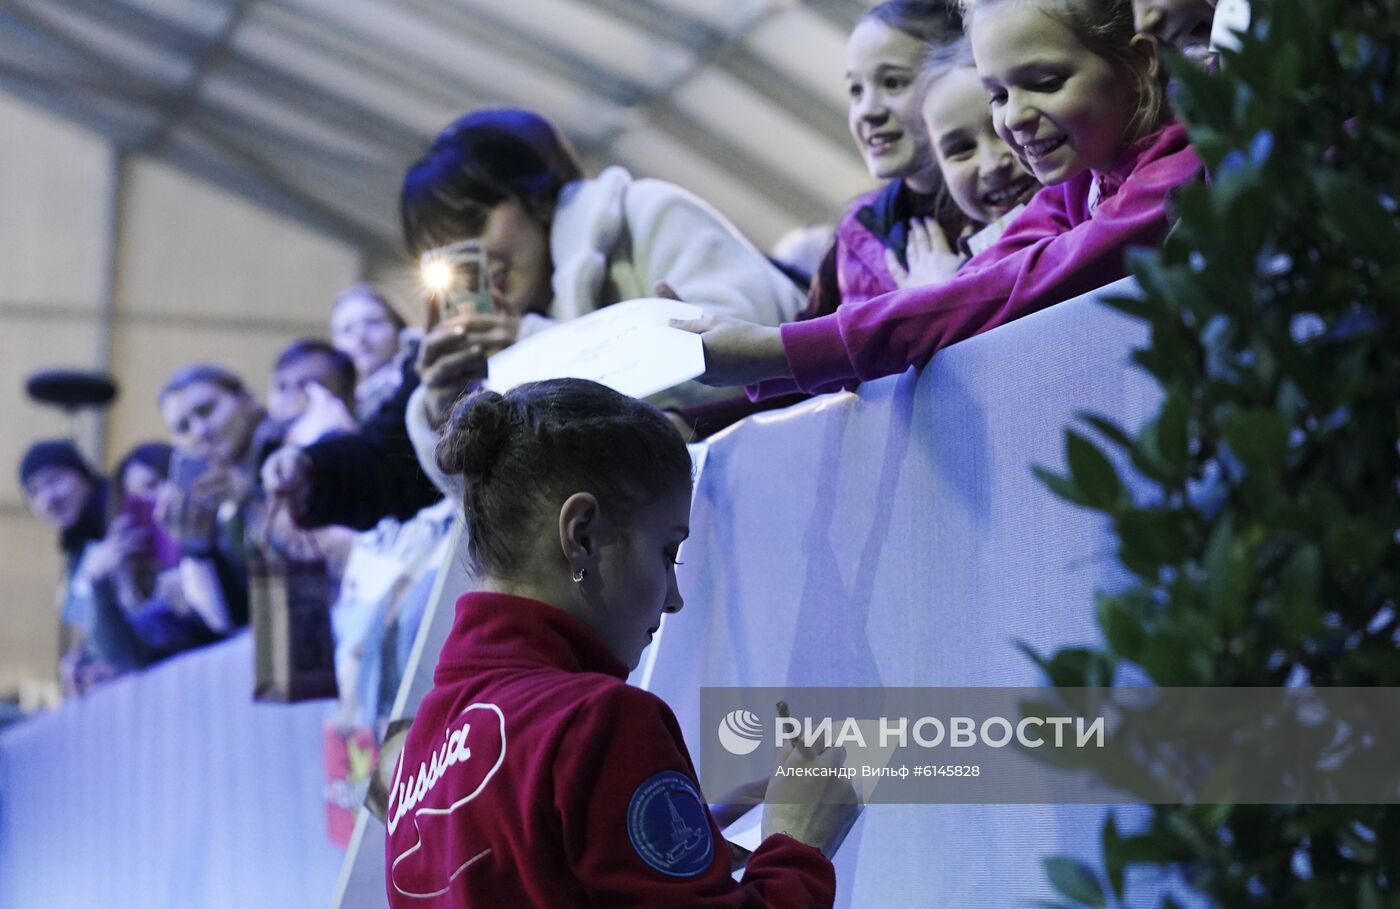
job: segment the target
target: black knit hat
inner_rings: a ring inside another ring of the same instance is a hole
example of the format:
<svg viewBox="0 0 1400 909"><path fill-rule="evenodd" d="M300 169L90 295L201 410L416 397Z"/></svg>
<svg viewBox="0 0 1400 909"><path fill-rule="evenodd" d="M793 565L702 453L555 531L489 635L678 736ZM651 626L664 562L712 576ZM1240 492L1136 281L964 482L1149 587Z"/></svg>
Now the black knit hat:
<svg viewBox="0 0 1400 909"><path fill-rule="evenodd" d="M26 452L20 464L19 475L21 486L26 485L33 476L41 470L51 467L67 468L78 473L86 479L93 480L97 475L77 448L71 441L60 439L50 439L34 443Z"/></svg>

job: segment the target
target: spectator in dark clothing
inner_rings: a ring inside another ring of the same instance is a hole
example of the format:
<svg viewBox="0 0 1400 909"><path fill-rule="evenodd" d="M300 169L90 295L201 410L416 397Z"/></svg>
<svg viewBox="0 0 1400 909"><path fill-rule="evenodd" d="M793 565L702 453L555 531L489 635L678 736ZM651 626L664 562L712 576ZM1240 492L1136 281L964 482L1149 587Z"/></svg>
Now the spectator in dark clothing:
<svg viewBox="0 0 1400 909"><path fill-rule="evenodd" d="M407 434L404 417L409 397L420 384L410 357L403 366L403 376L397 392L362 425L358 433L333 436L303 448L288 445L272 455L263 466L262 483L269 495L285 497L299 526L310 528L338 525L366 531L386 517L405 520L443 497L423 472Z"/></svg>
<svg viewBox="0 0 1400 909"><path fill-rule="evenodd" d="M106 530L107 485L86 460L71 441L52 439L34 443L23 456L19 472L20 482L32 513L60 534L60 547L70 562L77 557L88 542L102 538Z"/></svg>
<svg viewBox="0 0 1400 909"><path fill-rule="evenodd" d="M108 484L87 461L70 440L51 439L37 442L30 446L22 458L19 470L19 479L30 511L59 535L59 544L64 556L64 572L57 598L60 605L59 651L61 656L69 654L81 644L82 630L68 619L68 591L74 571L86 546L103 538L106 531L108 503Z"/></svg>

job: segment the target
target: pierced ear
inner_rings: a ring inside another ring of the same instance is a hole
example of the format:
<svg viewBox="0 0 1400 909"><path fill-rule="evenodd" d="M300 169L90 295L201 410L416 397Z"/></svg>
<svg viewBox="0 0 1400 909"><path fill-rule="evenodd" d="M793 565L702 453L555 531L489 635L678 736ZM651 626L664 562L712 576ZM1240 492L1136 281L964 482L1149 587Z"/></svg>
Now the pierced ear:
<svg viewBox="0 0 1400 909"><path fill-rule="evenodd" d="M569 564L578 567L592 561L596 554L599 517L599 504L595 496L590 493L576 493L566 500L559 512L559 540L563 556Z"/></svg>

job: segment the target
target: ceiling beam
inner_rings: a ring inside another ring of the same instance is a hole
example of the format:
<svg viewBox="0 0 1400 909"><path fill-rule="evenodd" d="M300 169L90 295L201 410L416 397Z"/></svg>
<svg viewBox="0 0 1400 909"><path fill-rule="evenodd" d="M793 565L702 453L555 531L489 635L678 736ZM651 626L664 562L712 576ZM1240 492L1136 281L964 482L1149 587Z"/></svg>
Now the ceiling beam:
<svg viewBox="0 0 1400 909"><path fill-rule="evenodd" d="M269 96L281 98L307 116L368 141L376 142L405 155L420 153L429 138L411 127L344 97L328 93L293 72L266 61L250 59L231 48L227 57L220 62L219 71ZM78 10L107 27L193 60L207 45L209 37L120 0L64 0L68 8ZM15 0L2 0L13 6Z"/></svg>
<svg viewBox="0 0 1400 909"><path fill-rule="evenodd" d="M391 219L377 218L373 229L328 207L296 185L276 176L256 155L230 144L232 135L249 137L291 160L302 161L311 156L326 162L328 172L342 169L349 161L324 147L287 134L271 125L232 111L201 114L196 106L187 117L191 131L231 156L255 180L264 180L270 189L288 196L286 204L276 204L275 209L315 229L362 247L367 255L382 255L395 248L398 233ZM91 94L143 104L157 117L158 111L169 108L172 90L152 80L123 72L82 44L20 14L20 23L29 27L35 36L70 56L75 62L96 72L101 83L86 87ZM34 85L36 74L29 74L30 95L58 114L66 114L103 133L124 149L162 159L161 143L149 141L161 120L134 135L130 126L115 128L110 118L100 118L92 105L55 102L71 89L65 84ZM246 183L220 173L218 183L265 206L271 204L268 192L252 192ZM378 207L382 200L366 195L353 178L340 189L344 197L361 196L361 210ZM162 143L179 118L167 118L161 131ZM383 181L396 185L397 175L385 172L378 175ZM177 156L175 163L189 171L188 156ZM12 89L24 76L10 73ZM0 74L4 74L4 64L0 61Z"/></svg>
<svg viewBox="0 0 1400 909"><path fill-rule="evenodd" d="M281 186L275 186L258 175L246 172L200 154L186 146L168 143L148 155L153 159L169 164L179 170L307 227L357 247L369 258L397 260L401 258L394 241L382 232L374 231ZM100 134L117 143L141 135L129 124L116 119L70 93L56 91L37 82L15 77L0 68L0 89L57 116Z"/></svg>
<svg viewBox="0 0 1400 909"><path fill-rule="evenodd" d="M869 3L862 4L853 0L803 0L802 5L821 17L844 33L848 33L853 30L856 23L870 7Z"/></svg>
<svg viewBox="0 0 1400 909"><path fill-rule="evenodd" d="M224 20L217 33L208 40L193 59L191 70L184 83L176 88L162 105L160 118L131 150L138 154L142 154L162 143L177 123L197 106L201 87L210 68L226 55L233 34L256 0L233 0L226 8Z"/></svg>
<svg viewBox="0 0 1400 909"><path fill-rule="evenodd" d="M25 73L18 73L0 60L0 90L98 134L118 145L135 140L142 133L142 127L106 112L66 90L58 89Z"/></svg>
<svg viewBox="0 0 1400 909"><path fill-rule="evenodd" d="M730 33L716 28L705 22L641 0L595 0L594 5L621 21L692 49L697 55L697 65L685 79L691 78L708 64L733 77L775 106L792 114L814 132L842 149L849 145L845 110L800 84L749 49L744 40L759 24L784 11L781 7L768 9ZM671 88L670 95L680 88L679 84Z"/></svg>
<svg viewBox="0 0 1400 909"><path fill-rule="evenodd" d="M803 219L819 220L830 217L830 206L784 172L715 137L714 132L666 103L668 99L637 86L626 87L626 82L577 57L535 43L521 60L561 79L592 88L595 81L601 79L618 95L608 100L640 106L645 116L657 127L673 135L677 141L706 155L721 169L726 170L777 206ZM343 56L355 53L358 37L348 32L342 22L301 10L293 12L277 7L278 26L296 30L298 39ZM508 31L480 35L472 30L478 24L477 15L457 14L440 4L406 0L406 5L416 12L423 11L437 27L490 41L511 39ZM580 153L592 155L599 151L598 143L577 142ZM524 105L529 100L504 93L508 102ZM489 96L492 87L481 86L468 89ZM453 77L443 74L429 80L440 84ZM365 54L364 66L376 65ZM260 17L273 8L260 7ZM526 44L523 35L515 44Z"/></svg>
<svg viewBox="0 0 1400 909"><path fill-rule="evenodd" d="M213 158L203 149L180 141L177 133L150 153L152 157L290 219L356 247L367 256L379 258L400 257L396 247L385 235L303 194L281 177L271 172L259 161L241 150L228 146L218 138L201 132L198 139L215 147L225 160Z"/></svg>

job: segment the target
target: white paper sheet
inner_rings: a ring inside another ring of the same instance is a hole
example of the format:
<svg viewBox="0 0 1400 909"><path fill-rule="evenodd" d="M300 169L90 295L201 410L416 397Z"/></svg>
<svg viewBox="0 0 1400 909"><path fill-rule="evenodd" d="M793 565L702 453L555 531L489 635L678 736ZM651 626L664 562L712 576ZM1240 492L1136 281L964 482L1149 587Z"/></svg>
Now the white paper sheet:
<svg viewBox="0 0 1400 909"><path fill-rule="evenodd" d="M643 298L610 305L573 321L563 322L519 342L488 359L487 388L503 393L524 382L567 377L591 379L633 397L647 397L699 376L705 370L701 336L670 327L669 319L698 319L703 313L696 305L658 298Z"/></svg>

